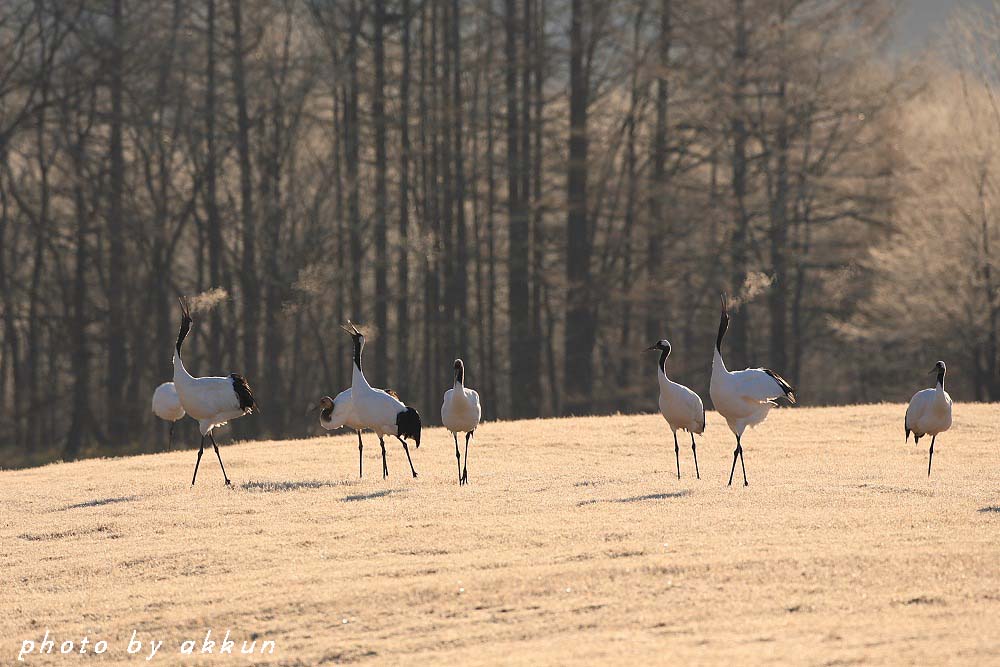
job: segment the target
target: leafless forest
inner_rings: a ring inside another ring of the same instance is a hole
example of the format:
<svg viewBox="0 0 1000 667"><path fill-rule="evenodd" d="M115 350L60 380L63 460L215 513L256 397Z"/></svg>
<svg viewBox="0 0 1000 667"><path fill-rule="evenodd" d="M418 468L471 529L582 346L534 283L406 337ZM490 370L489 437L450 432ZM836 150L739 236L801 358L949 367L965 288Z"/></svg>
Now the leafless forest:
<svg viewBox="0 0 1000 667"><path fill-rule="evenodd" d="M0 14L0 468L89 455L154 451L166 447L166 428L148 410L152 389L171 377L171 353L179 317L176 296L203 294L186 358L194 374L243 373L254 388L263 412L232 425L235 437L284 437L316 431L309 403L350 383L350 340L336 326L350 316L369 333L365 372L376 385L393 388L434 424L455 356L464 357L489 419L647 410L655 407L655 358L640 351L663 336L675 345L667 370L706 397L721 290L739 302L726 348L730 366L767 365L787 376L806 405L904 399L929 380L923 375L939 357L950 362L949 389L959 400L997 400L1000 299L992 254L1000 228L992 203L1000 187L999 10L957 18L938 49L918 59L895 58L886 48L898 8L893 0L137 0L6 0Z"/></svg>

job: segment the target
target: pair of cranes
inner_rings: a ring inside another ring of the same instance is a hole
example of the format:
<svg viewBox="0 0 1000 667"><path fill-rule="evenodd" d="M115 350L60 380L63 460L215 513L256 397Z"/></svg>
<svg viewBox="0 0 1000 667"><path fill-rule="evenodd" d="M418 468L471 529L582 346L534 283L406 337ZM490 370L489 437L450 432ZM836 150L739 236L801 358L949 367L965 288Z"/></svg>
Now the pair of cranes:
<svg viewBox="0 0 1000 667"><path fill-rule="evenodd" d="M198 421L202 437L192 480L194 486L206 439L209 438L217 455L226 485L231 485L212 431L233 419L260 411L244 376L236 374L225 377L194 377L185 369L180 350L193 322L186 300L180 298L182 317L173 359L173 382L161 384L154 392L152 406L154 413L171 422L170 434L172 445L173 423L188 414ZM361 429L371 429L378 435L382 452L383 478L388 476L384 435L392 435L400 441L406 453L413 477L417 477L406 440L411 437L419 449L421 434L421 419L415 408L404 405L395 392L372 388L363 374L361 356L365 340L361 332L350 322L344 328L352 337L354 345L352 386L333 399L326 396L320 401L322 426L331 429L346 425L357 431L359 440L359 460L363 450ZM455 360L456 378L454 387L445 394L442 416L445 426L455 434L456 452L458 457L457 431L466 432L466 462L468 454L468 444L481 417L478 393L464 388L464 366L460 360ZM460 484L467 483L467 467L460 470Z"/></svg>
<svg viewBox="0 0 1000 667"><path fill-rule="evenodd" d="M341 392L334 398L325 395L319 400L320 423L326 430L335 430L346 426L357 433L359 452L359 477L363 475L363 444L361 430L372 429L378 436L382 452L383 478L388 476L384 436L392 435L399 439L407 455L413 477L417 477L404 437L413 436L419 449L421 424L419 415L414 408L406 406L394 391L372 388L365 377L362 368L362 352L366 338L349 320L344 329L353 339L354 349L351 387ZM467 483L468 444L482 416L478 392L464 387L464 364L460 358L454 363L455 375L454 386L445 393L441 412L442 422L455 438L456 456L459 466L459 485ZM465 466L461 465L457 435L458 431L466 434Z"/></svg>
<svg viewBox="0 0 1000 667"><path fill-rule="evenodd" d="M785 398L794 404L796 400L793 387L773 370L763 368L728 371L722 356L721 347L730 319L726 296L722 295L721 315L713 360L710 393L715 408L724 418L737 440L728 485L732 484L737 457L741 464L745 487L748 483L741 440L746 428L762 423L778 399ZM678 430L687 430L690 434L697 476L700 480L694 434L703 434L705 427L705 410L701 398L688 387L672 381L666 376L666 362L672 349L668 340L660 340L646 351L659 350L660 354L657 372L660 390L659 401L660 411L673 432L678 480L680 476ZM916 442L924 435L932 435L928 466L929 476L936 436L950 427L952 400L943 387L947 367L943 361L938 361L931 373L937 373L936 388L922 390L913 396L907 409L904 424L907 441L912 431Z"/></svg>

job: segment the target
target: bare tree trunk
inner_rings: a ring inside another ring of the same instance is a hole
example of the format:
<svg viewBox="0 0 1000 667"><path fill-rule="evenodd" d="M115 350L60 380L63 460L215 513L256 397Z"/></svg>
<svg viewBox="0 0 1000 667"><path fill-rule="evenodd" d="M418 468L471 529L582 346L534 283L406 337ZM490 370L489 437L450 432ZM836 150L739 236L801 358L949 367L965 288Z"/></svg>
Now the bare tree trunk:
<svg viewBox="0 0 1000 667"><path fill-rule="evenodd" d="M363 320L362 267L364 259L362 246L359 192L359 141L359 109L358 44L362 21L361 11L356 0L352 0L350 7L350 30L347 55L349 78L346 121L345 126L347 134L346 157L349 221L349 244L352 263L351 284L351 317L357 320Z"/></svg>
<svg viewBox="0 0 1000 667"><path fill-rule="evenodd" d="M259 285L256 276L256 222L253 201L252 171L250 156L250 125L248 113L244 61L244 42L240 0L231 0L231 9L233 24L233 78L237 119L237 149L239 157L243 248L241 260L241 284L243 300L243 318L241 324L243 331L243 373L252 381L257 376L258 362L258 343L260 302ZM248 424L242 426L252 434L257 433L257 420L249 420Z"/></svg>
<svg viewBox="0 0 1000 667"><path fill-rule="evenodd" d="M124 66L123 57L124 31L123 0L112 0L112 41L110 59L110 90L111 104L110 127L110 208L108 218L108 293L107 352L108 356L107 375L107 420L108 438L119 447L127 434L127 412L123 399L123 390L127 374L125 300L125 254L123 201L124 192L123 108Z"/></svg>
<svg viewBox="0 0 1000 667"><path fill-rule="evenodd" d="M221 286L221 264L223 252L222 232L217 200L217 161L215 136L216 72L215 38L216 30L216 0L207 0L207 73L205 101L206 162L205 168L207 229L209 258L209 280L213 288ZM211 334L208 338L209 352L212 363L218 364L222 363L222 343L224 339L222 328L221 309L215 307L211 314Z"/></svg>
<svg viewBox="0 0 1000 667"><path fill-rule="evenodd" d="M398 273L397 308L397 328L402 334L397 344L399 355L399 361L396 365L396 379L403 396L409 395L411 381L409 336L405 334L410 326L408 302L409 298L409 268L408 264L409 224L410 153L411 149L409 132L410 116L410 90L411 27L412 15L411 0L402 0L402 34L401 41L402 55L400 89L400 138L401 148L399 160L399 224L400 244Z"/></svg>
<svg viewBox="0 0 1000 667"><path fill-rule="evenodd" d="M452 79L452 107L453 147L455 171L454 176L455 236L452 299L453 317L450 328L457 333L454 343L458 355L468 353L468 296L467 281L468 262L467 233L465 215L465 181L463 151L463 99L461 87L462 68L460 31L461 13L459 0L452 0L451 23Z"/></svg>
<svg viewBox="0 0 1000 667"><path fill-rule="evenodd" d="M387 360L387 350L394 342L389 337L387 310L389 298L387 276L387 240L386 129L385 106L385 58L384 29L386 18L385 0L374 0L374 33L373 37L374 65L374 87L372 95L372 119L375 135L375 194L374 198L375 292L374 296L375 316L375 328L382 340L374 348L374 376L385 381L388 367Z"/></svg>
<svg viewBox="0 0 1000 667"><path fill-rule="evenodd" d="M645 304L645 338L650 341L657 340L663 329L667 306L663 290L657 288L663 284L663 256L662 247L665 234L664 213L668 186L666 169L670 74L671 74L670 52L672 44L672 0L661 0L660 18L655 125L652 153L653 165L649 199L650 218L648 227L647 270L650 289Z"/></svg>
<svg viewBox="0 0 1000 667"><path fill-rule="evenodd" d="M498 415L499 389L499 370L497 365L496 316L496 294L498 286L496 277L495 220L496 195L495 154L495 143L493 117L493 107L494 101L492 79L492 59L487 62L486 111L486 147L487 191L486 215L487 267L487 301L486 305L487 356L484 370L487 374L487 386L491 399L484 404L484 417L496 419ZM487 28L487 53L492 54L494 49L494 30L490 21ZM492 10L492 2L487 0L487 8ZM492 11L487 15L492 17Z"/></svg>
<svg viewBox="0 0 1000 667"><path fill-rule="evenodd" d="M744 0L733 0L736 40L733 55L733 66L735 81L732 93L732 108L730 122L732 149L731 163L732 167L733 228L730 241L731 247L730 285L732 290L739 291L743 289L747 276L747 246L749 242L749 212L746 205L747 189L747 149L748 133L745 125L744 108L747 62L747 31ZM748 361L748 340L747 333L750 328L748 304L744 303L741 313L741 325L733 328L729 338L731 351L727 355L733 367L740 367Z"/></svg>
<svg viewBox="0 0 1000 667"><path fill-rule="evenodd" d="M566 389L565 408L572 414L587 413L591 408L593 389L593 351L595 343L595 328L590 286L591 269L590 264L592 250L587 217L588 116L589 84L584 64L585 47L583 30L584 16L583 0L572 0L571 7L570 49L569 148L567 172L567 302L566 310L564 378Z"/></svg>
<svg viewBox="0 0 1000 667"><path fill-rule="evenodd" d="M519 63L517 43L518 25L515 0L505 0L505 23L507 147L509 237L508 262L509 331L511 416L515 418L530 417L537 413L537 397L524 389L530 387L537 370L530 365L532 341L529 328L523 324L530 321L529 286L530 254L529 222L523 201L520 148L521 137L517 77Z"/></svg>

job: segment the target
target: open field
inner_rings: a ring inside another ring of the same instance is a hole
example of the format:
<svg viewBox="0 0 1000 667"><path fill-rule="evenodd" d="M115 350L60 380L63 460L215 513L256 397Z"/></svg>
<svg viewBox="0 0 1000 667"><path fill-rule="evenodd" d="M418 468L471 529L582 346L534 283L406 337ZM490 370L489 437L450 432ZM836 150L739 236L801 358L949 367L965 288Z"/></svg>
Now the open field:
<svg viewBox="0 0 1000 667"><path fill-rule="evenodd" d="M234 489L225 488L213 452L205 452L197 487L189 487L194 451L112 460L94 460L0 473L0 664L15 664L23 639L40 641L47 627L58 640L108 640L104 656L29 656L24 664L142 663L124 651L134 628L138 639L165 641L153 664L246 664L244 658L177 656L181 641L232 632L232 639L274 640L276 650L253 661L273 665L365 664L784 663L819 665L874 664L1000 664L1000 408L959 403L953 428L937 441L932 478L926 477L927 447L903 443L902 405L780 410L744 439L749 487L726 487L734 442L722 419L710 412L706 437L699 441L700 481L695 479L689 439L681 438L682 480L676 479L672 440L660 415L486 423L470 449L469 487L458 487L453 442L442 430L427 430L413 461L421 477L412 480L399 442L388 443L390 479L381 480L377 439L366 434L365 478L359 482L354 435L222 447Z"/></svg>

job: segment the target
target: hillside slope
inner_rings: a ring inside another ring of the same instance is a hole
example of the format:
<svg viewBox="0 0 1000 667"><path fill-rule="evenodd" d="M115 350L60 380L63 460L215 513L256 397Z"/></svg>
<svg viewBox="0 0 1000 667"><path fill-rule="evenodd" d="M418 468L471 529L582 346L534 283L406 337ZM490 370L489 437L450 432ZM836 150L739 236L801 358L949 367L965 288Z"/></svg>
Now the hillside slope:
<svg viewBox="0 0 1000 667"><path fill-rule="evenodd" d="M903 443L903 405L780 410L744 439L749 487L726 488L734 439L714 412L698 448L702 480L695 480L688 437L681 437L681 480L677 480L670 432L658 415L483 424L470 451L469 486L459 488L451 435L432 429L412 456L420 477L412 480L400 444L388 441L390 479L381 480L377 438L366 434L365 479L358 481L355 436L224 446L223 457L235 488L226 489L211 449L203 459L197 487L189 486L195 451L90 461L0 473L0 664L15 664L24 639L40 642L47 628L55 641L109 641L97 664L148 664L125 651L130 637L165 642L151 664L246 664L236 657L176 655L184 640L222 639L275 641L274 653L253 658L259 664L530 664L584 662L792 662L799 664L1000 663L1000 469L997 465L1000 412L994 405L955 406L955 427L937 440L933 478L926 475L927 447ZM25 664L77 664L55 654L27 656Z"/></svg>

